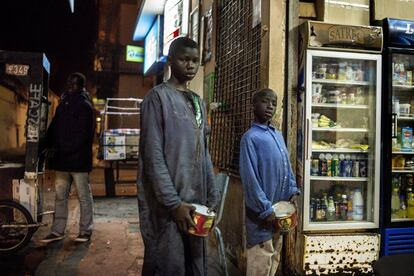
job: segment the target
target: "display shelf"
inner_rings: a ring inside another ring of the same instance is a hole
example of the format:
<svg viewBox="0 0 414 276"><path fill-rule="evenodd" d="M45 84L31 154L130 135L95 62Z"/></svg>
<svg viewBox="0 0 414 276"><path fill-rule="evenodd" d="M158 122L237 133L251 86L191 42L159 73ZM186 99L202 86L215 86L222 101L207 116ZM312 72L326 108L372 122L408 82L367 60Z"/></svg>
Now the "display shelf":
<svg viewBox="0 0 414 276"><path fill-rule="evenodd" d="M310 176L310 180L327 181L347 181L360 182L364 182L368 181L368 178L366 177L338 177L320 176Z"/></svg>
<svg viewBox="0 0 414 276"><path fill-rule="evenodd" d="M309 226L308 224L307 227L306 231L318 231L337 230L366 229L371 229L378 228L378 224L376 223L364 220L362 221L337 221L327 222L329 221L323 222L309 222Z"/></svg>
<svg viewBox="0 0 414 276"><path fill-rule="evenodd" d="M393 168L392 171L392 173L414 173L414 169L402 168L401 169L397 168Z"/></svg>
<svg viewBox="0 0 414 276"><path fill-rule="evenodd" d="M414 151L392 151L392 154L401 154L410 155L414 155Z"/></svg>
<svg viewBox="0 0 414 276"><path fill-rule="evenodd" d="M364 128L338 128L336 127L332 128L314 127L313 126L312 131L317 131L324 132L322 131L337 132L368 132L368 129Z"/></svg>
<svg viewBox="0 0 414 276"><path fill-rule="evenodd" d="M371 82L365 81L357 81L345 80L327 79L313 79L312 82L315 83L322 83L340 85L354 85L367 86L371 85Z"/></svg>
<svg viewBox="0 0 414 276"><path fill-rule="evenodd" d="M414 221L414 218L391 218L391 222L401 222Z"/></svg>
<svg viewBox="0 0 414 276"><path fill-rule="evenodd" d="M392 86L393 88L406 89L414 89L414 85L400 84L393 84Z"/></svg>
<svg viewBox="0 0 414 276"><path fill-rule="evenodd" d="M404 121L414 121L414 117L413 117L414 115L412 114L408 114L412 116L397 116L397 120Z"/></svg>
<svg viewBox="0 0 414 276"><path fill-rule="evenodd" d="M364 220L334 220L332 221L312 221L309 223L314 224L333 224L350 223L365 223L368 221Z"/></svg>
<svg viewBox="0 0 414 276"><path fill-rule="evenodd" d="M312 104L312 107L325 108L333 108L350 109L367 109L370 107L367 105L347 104L343 104L325 103L316 103Z"/></svg>
<svg viewBox="0 0 414 276"><path fill-rule="evenodd" d="M312 152L319 153L329 152L336 153L369 153L369 151L367 150L351 149L343 148L339 148L331 149L333 148L327 149L313 149L312 147Z"/></svg>

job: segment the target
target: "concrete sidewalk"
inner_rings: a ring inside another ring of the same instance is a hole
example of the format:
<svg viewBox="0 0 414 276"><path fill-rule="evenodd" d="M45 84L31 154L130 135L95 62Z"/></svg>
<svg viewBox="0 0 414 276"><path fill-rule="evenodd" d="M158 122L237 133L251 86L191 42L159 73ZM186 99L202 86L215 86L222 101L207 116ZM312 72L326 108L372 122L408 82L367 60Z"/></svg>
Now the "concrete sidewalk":
<svg viewBox="0 0 414 276"><path fill-rule="evenodd" d="M31 275L48 276L57 275L61 276L78 275L92 276L97 275L113 276L132 275L141 275L144 247L139 230L138 211L136 198L130 197L128 198L105 198L95 199L94 214L94 232L90 243L81 244L75 243L72 239L76 237L78 233L79 209L78 201L74 198L69 201L69 216L67 230L68 235L66 239L46 246L36 243L37 240L48 234L49 227L40 228L35 234L29 246L16 254L0 258L0 269L2 275ZM208 258L210 276L224 275L218 261L217 249L210 242ZM53 209L53 192L45 197L46 209ZM229 262L229 275L242 275L239 271ZM50 223L51 217L44 219Z"/></svg>

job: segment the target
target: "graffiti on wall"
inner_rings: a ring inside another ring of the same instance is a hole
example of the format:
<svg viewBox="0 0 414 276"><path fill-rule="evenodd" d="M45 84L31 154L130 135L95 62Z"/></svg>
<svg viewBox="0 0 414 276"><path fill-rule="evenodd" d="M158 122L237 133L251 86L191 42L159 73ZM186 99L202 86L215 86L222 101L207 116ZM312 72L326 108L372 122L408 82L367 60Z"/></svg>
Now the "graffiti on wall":
<svg viewBox="0 0 414 276"><path fill-rule="evenodd" d="M39 128L41 108L42 85L40 84L30 84L29 89L29 93L27 119L27 142L39 142Z"/></svg>

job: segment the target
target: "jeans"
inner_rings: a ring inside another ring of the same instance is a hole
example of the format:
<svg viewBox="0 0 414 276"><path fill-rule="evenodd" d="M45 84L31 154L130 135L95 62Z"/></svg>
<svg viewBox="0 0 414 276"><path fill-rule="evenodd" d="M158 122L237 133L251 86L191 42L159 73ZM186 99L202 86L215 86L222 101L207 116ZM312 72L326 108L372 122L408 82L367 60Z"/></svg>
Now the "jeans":
<svg viewBox="0 0 414 276"><path fill-rule="evenodd" d="M86 172L68 172L56 171L55 187L56 191L55 204L55 211L54 220L52 228L52 232L63 235L66 227L68 215L68 199L72 182L75 183L80 205L80 211L79 234L85 234L89 235L92 233L93 223L93 200L91 190L89 183L89 174Z"/></svg>

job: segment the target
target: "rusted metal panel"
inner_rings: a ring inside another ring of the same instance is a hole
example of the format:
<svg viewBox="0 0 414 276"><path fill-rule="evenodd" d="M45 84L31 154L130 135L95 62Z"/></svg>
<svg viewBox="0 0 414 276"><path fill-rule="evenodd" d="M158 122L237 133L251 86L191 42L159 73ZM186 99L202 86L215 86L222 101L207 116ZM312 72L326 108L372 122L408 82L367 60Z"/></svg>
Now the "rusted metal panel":
<svg viewBox="0 0 414 276"><path fill-rule="evenodd" d="M328 275L338 273L347 273L368 274L372 273L372 263L378 259L380 247L380 234L367 233L367 234L321 235L304 235L304 255L303 268L306 275Z"/></svg>

